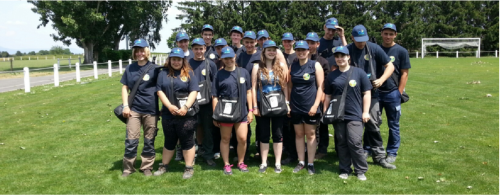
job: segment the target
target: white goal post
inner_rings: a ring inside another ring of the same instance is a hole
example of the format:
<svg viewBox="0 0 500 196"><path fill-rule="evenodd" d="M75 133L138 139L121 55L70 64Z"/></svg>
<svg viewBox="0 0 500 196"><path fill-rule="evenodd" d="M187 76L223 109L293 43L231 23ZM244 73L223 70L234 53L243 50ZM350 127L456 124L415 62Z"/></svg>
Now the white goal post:
<svg viewBox="0 0 500 196"><path fill-rule="evenodd" d="M467 47L477 47L476 56L478 59L480 56L480 50L481 38L422 38L421 47L422 52L421 56L423 59L425 55L427 51L426 52L426 47L429 46L438 45L446 49L452 50Z"/></svg>

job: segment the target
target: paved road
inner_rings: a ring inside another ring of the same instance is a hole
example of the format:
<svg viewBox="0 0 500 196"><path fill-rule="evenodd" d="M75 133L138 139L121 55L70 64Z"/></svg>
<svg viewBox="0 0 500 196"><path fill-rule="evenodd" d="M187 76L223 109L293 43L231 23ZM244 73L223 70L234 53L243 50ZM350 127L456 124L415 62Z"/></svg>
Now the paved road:
<svg viewBox="0 0 500 196"><path fill-rule="evenodd" d="M12 91L20 89L24 89L24 77L20 77L22 78L4 79L0 79L0 93L5 92ZM47 75L49 76L31 77L30 80L31 87L49 84L53 84L54 82L54 75ZM74 73L60 74L59 77L60 82L65 81L72 80L76 79L76 72L72 72ZM81 78L89 77L93 77L93 70L90 70L86 71L81 71L80 76L81 74ZM108 74L108 69L98 69L98 75L103 74ZM113 69L112 68L112 72L117 72L120 70L117 68ZM98 77L102 77L104 76L100 76Z"/></svg>

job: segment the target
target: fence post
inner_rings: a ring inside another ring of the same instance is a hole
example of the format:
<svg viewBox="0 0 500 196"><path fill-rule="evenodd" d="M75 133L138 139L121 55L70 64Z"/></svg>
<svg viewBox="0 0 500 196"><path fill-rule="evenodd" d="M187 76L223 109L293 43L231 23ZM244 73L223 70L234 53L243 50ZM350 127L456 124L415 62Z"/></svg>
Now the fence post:
<svg viewBox="0 0 500 196"><path fill-rule="evenodd" d="M46 59L47 61L47 57L46 55Z"/></svg>
<svg viewBox="0 0 500 196"><path fill-rule="evenodd" d="M80 82L80 64L78 63L76 63L76 82Z"/></svg>
<svg viewBox="0 0 500 196"><path fill-rule="evenodd" d="M60 67L60 59L58 57L57 62L58 70Z"/></svg>
<svg viewBox="0 0 500 196"><path fill-rule="evenodd" d="M460 52L456 51L456 58L459 58L459 53Z"/></svg>
<svg viewBox="0 0 500 196"><path fill-rule="evenodd" d="M94 78L97 79L98 79L97 68L97 62L95 61L93 62L94 72Z"/></svg>
<svg viewBox="0 0 500 196"><path fill-rule="evenodd" d="M123 73L122 70L122 61L120 58L119 63L119 73L122 74Z"/></svg>
<svg viewBox="0 0 500 196"><path fill-rule="evenodd" d="M71 58L68 59L69 65L70 70L72 68L71 65Z"/></svg>
<svg viewBox="0 0 500 196"><path fill-rule="evenodd" d="M39 60L39 57L37 55L37 60Z"/></svg>
<svg viewBox="0 0 500 196"><path fill-rule="evenodd" d="M10 60L11 71L13 71L13 59L11 57Z"/></svg>
<svg viewBox="0 0 500 196"><path fill-rule="evenodd" d="M498 50L495 50L495 57L498 57Z"/></svg>
<svg viewBox="0 0 500 196"><path fill-rule="evenodd" d="M111 60L108 60L108 76L111 77L112 76L111 65Z"/></svg>
<svg viewBox="0 0 500 196"><path fill-rule="evenodd" d="M439 51L436 51L436 58L439 58Z"/></svg>
<svg viewBox="0 0 500 196"><path fill-rule="evenodd" d="M24 81L25 93L31 92L30 91L30 82L29 73L29 69L28 67L24 67L23 69L24 73Z"/></svg>
<svg viewBox="0 0 500 196"><path fill-rule="evenodd" d="M22 57L20 57L20 60L22 60Z"/></svg>
<svg viewBox="0 0 500 196"><path fill-rule="evenodd" d="M78 60L79 58L79 64L81 64L81 57L79 55Z"/></svg>
<svg viewBox="0 0 500 196"><path fill-rule="evenodd" d="M58 64L54 64L54 85L55 87L59 86L59 79L58 68Z"/></svg>
<svg viewBox="0 0 500 196"><path fill-rule="evenodd" d="M132 62L132 60L131 59L127 60L129 61L129 66Z"/></svg>
<svg viewBox="0 0 500 196"><path fill-rule="evenodd" d="M419 58L418 54L418 50L416 53L416 58Z"/></svg>
<svg viewBox="0 0 500 196"><path fill-rule="evenodd" d="M29 59L30 61L30 56Z"/></svg>

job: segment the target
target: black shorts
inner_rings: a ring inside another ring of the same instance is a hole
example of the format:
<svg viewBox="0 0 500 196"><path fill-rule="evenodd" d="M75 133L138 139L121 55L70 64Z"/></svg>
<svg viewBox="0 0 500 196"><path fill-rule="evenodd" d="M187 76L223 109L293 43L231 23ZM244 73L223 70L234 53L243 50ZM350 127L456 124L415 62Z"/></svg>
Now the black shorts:
<svg viewBox="0 0 500 196"><path fill-rule="evenodd" d="M319 125L320 119L320 114L317 114L313 116L309 116L308 114L305 114L291 113L291 117L290 122L291 120L292 124L301 124L303 123L313 125Z"/></svg>

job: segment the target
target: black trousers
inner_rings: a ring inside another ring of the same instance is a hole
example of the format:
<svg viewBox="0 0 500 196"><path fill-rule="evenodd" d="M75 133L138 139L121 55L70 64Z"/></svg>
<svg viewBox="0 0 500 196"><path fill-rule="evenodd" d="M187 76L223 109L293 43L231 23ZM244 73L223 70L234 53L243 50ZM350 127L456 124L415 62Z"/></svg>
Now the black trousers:
<svg viewBox="0 0 500 196"><path fill-rule="evenodd" d="M289 117L285 117L285 119L283 125L283 146L285 147L287 154L288 152L288 157L292 159L293 160L297 160L298 158L297 152L296 149L295 136L295 132L294 127Z"/></svg>

